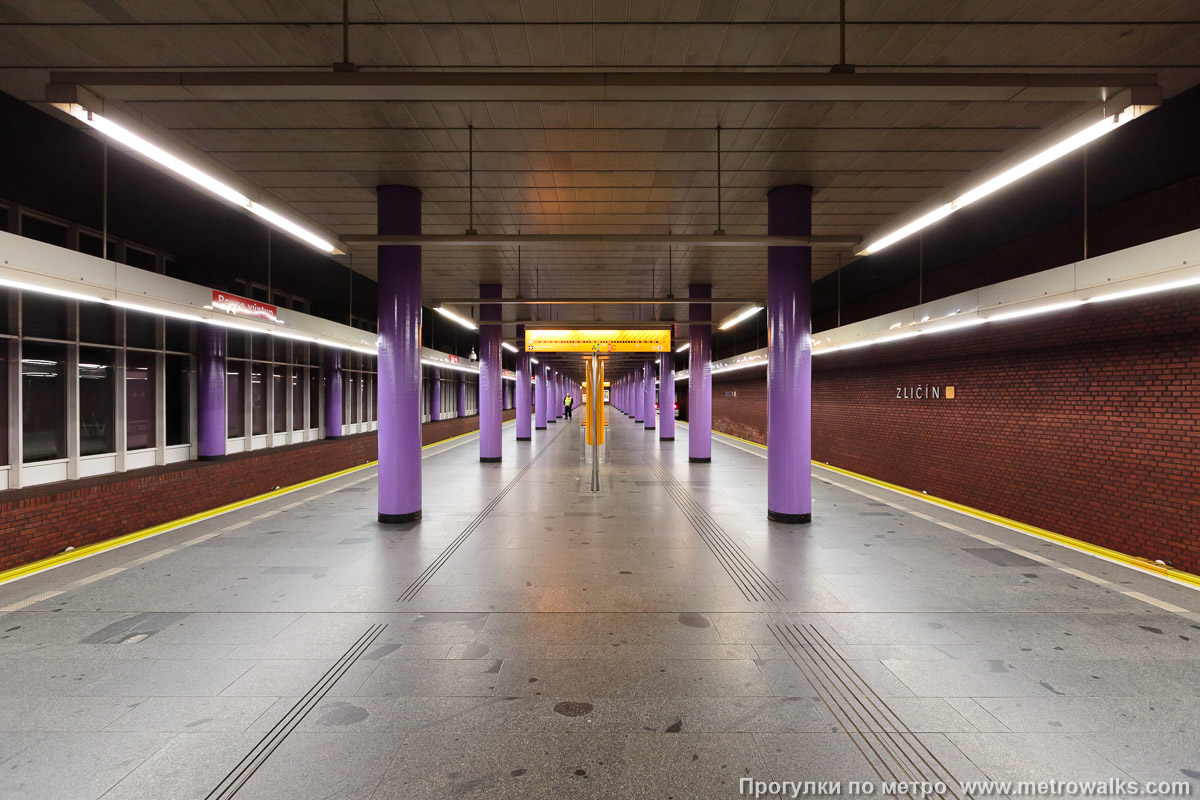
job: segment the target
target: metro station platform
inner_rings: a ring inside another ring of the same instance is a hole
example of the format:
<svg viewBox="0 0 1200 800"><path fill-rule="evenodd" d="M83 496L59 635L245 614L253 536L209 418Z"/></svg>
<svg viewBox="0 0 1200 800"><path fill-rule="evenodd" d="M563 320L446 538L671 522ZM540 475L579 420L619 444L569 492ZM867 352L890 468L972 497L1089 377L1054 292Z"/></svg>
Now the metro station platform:
<svg viewBox="0 0 1200 800"><path fill-rule="evenodd" d="M424 453L424 518L418 525L382 526L376 522L375 469L369 468L0 587L0 797L261 798L737 797L743 780L832 782L910 780L948 783L947 797L966 797L959 780L1060 780L1185 781L1200 790L1200 595L1179 585L821 468L814 468L815 517L806 528L771 524L763 516L766 462L760 449L718 435L711 464L688 464L686 440L668 444L613 411L610 454L597 495L579 458L579 427L560 421L523 443L505 426L502 463L480 465L473 435L439 445Z"/></svg>

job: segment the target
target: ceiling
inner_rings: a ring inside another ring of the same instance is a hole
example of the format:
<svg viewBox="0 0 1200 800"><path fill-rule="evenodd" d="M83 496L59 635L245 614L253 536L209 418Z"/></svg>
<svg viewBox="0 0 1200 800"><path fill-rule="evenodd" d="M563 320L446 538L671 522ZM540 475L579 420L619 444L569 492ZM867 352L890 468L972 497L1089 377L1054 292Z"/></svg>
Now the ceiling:
<svg viewBox="0 0 1200 800"><path fill-rule="evenodd" d="M92 87L194 147L339 237L375 233L375 186L396 182L421 188L425 234L500 233L639 234L710 234L717 226L716 126L721 125L721 227L729 234L766 234L766 191L775 186L801 182L814 187L812 234L861 240L1087 105L1077 92L988 92L862 93L839 87L782 98L736 86L711 91L687 83L646 94L493 90L472 95L436 87L398 93L330 90L308 95L277 86L243 91ZM838 0L660 0L656 2L514 0L401 2L350 0L349 57L362 74L391 71L592 72L827 72L840 60ZM1050 4L1036 0L847 0L845 58L862 74L901 72L1079 74L1152 74L1169 96L1200 82L1200 4L1192 0L1076 0ZM40 103L52 70L329 70L343 58L342 3L325 0L0 0L0 90ZM547 297L686 297L688 282L712 282L715 297L765 296L766 252L761 248L556 244L518 249L509 246L427 247L424 252L424 299L477 296L479 282L502 282L506 296ZM686 307L590 306L537 307L540 319L621 320L686 317ZM854 258L847 247L814 250L814 279ZM374 277L375 247L359 245L348 256L351 268ZM468 144L473 140L473 218L469 201Z"/></svg>

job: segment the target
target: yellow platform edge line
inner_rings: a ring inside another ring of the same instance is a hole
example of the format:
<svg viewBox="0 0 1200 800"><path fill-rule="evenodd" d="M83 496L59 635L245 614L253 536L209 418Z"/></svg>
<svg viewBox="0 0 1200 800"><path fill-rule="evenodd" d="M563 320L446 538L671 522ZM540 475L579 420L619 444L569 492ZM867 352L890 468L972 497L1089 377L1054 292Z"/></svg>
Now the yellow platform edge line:
<svg viewBox="0 0 1200 800"><path fill-rule="evenodd" d="M198 522L366 469L377 465L378 461L370 461L360 465L274 490L116 537L108 539L0 572L0 586L40 572L130 544ZM465 433L422 446L423 450L478 433L478 430Z"/></svg>
<svg viewBox="0 0 1200 800"><path fill-rule="evenodd" d="M978 509L854 472L814 460L810 462L815 466L859 480L985 521L1000 525L1028 535L1046 540L1147 573L1168 578L1195 588L1200 588L1200 576L1155 563L1150 559L1134 556ZM718 435L754 446L763 450L767 449L764 445L723 432L713 431Z"/></svg>

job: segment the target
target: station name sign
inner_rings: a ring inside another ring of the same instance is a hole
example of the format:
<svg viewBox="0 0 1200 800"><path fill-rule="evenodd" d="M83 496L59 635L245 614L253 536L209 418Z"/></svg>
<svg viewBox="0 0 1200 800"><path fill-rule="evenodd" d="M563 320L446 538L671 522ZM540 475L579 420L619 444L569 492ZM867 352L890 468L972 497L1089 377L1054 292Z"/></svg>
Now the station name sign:
<svg viewBox="0 0 1200 800"><path fill-rule="evenodd" d="M654 329L610 330L588 329L577 330L563 329L527 329L525 333L525 352L563 352L596 353L632 352L655 353L667 352L670 348L671 334L670 329Z"/></svg>
<svg viewBox="0 0 1200 800"><path fill-rule="evenodd" d="M955 399L956 394L954 386L934 386L923 384L896 387L895 398L905 400L915 399L919 400L926 399Z"/></svg>
<svg viewBox="0 0 1200 800"><path fill-rule="evenodd" d="M236 316L260 319L272 322L278 322L276 306L213 289L211 308Z"/></svg>

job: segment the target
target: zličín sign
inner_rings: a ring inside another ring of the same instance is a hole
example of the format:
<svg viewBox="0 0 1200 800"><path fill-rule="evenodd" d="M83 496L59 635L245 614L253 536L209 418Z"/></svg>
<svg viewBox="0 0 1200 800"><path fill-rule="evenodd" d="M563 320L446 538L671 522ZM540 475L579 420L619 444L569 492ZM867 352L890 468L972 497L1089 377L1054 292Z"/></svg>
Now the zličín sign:
<svg viewBox="0 0 1200 800"><path fill-rule="evenodd" d="M946 386L914 385L910 386L896 387L896 399L954 399L956 395L955 386Z"/></svg>

